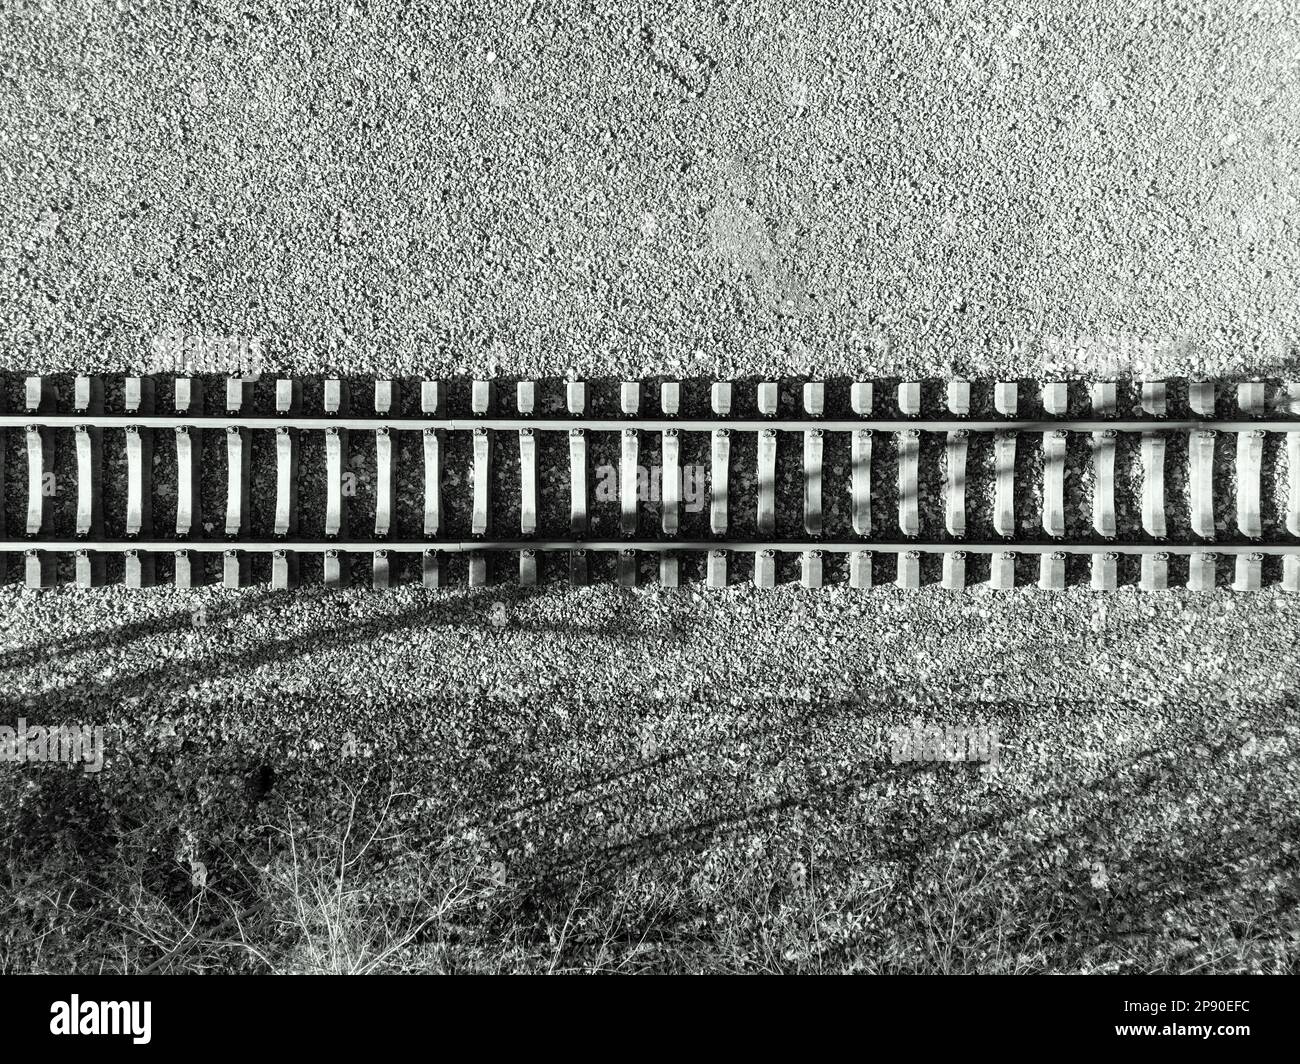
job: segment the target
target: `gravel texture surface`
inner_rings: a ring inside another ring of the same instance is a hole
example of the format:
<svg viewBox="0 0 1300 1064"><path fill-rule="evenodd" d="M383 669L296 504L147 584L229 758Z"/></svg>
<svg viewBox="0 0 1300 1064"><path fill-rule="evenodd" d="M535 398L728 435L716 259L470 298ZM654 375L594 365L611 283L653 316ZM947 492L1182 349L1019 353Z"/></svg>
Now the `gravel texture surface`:
<svg viewBox="0 0 1300 1064"><path fill-rule="evenodd" d="M102 807L160 818L158 868L185 875L196 860L228 887L232 873L221 845L267 796L312 810L322 779L377 772L416 796L428 829L473 841L480 860L538 904L559 890L612 894L633 941L662 920L665 900L704 937L724 934L737 897L758 888L776 911L792 887L813 880L838 905L879 894L922 905L935 867L972 866L1005 886L1015 943L1040 920L1081 946L1088 970L1112 970L1191 958L1222 934L1250 965L1278 971L1294 963L1296 882L1298 600L1281 595L1114 594L872 591L627 591L606 587L526 595L511 590L274 595L259 591L0 593L7 621L2 654L6 715L105 723L110 756L97 777L60 767L30 770L7 804L17 824L76 823ZM889 729L917 724L997 728L998 765L891 763ZM819 927L820 951L847 950L850 967L888 927L859 923ZM1052 964L1010 943L1016 964Z"/></svg>
<svg viewBox="0 0 1300 1064"><path fill-rule="evenodd" d="M215 2L192 7L127 1L9 4L0 41L6 70L0 97L4 368L146 367L157 337L255 343L272 369L406 374L504 371L533 376L797 374L1032 375L1052 364L1101 375L1149 363L1159 372L1249 373L1294 365L1300 244L1296 233L1300 26L1293 4L1277 2L979 3L654 5L637 15L624 4L397 5Z"/></svg>
<svg viewBox="0 0 1300 1064"><path fill-rule="evenodd" d="M529 3L486 8L216 2L188 7L122 2L8 4L0 30L1 370L23 372L169 369L178 342L195 370L226 370L232 349L270 373L538 377L970 376L1287 375L1295 370L1300 21L1291 3L1135 3L813 5L713 4L634 15L625 5ZM85 801L115 804L152 795L190 841L208 831L208 799L262 771L294 795L350 757L381 761L461 830L479 831L512 877L537 884L605 860L627 875L727 888L755 871L798 878L813 865L862 890L905 891L909 857L970 843L997 851L992 873L1025 884L1052 864L1069 870L1083 898L1128 896L1169 917L1169 956L1230 908L1258 914L1270 929L1271 969L1294 965L1296 942L1270 915L1295 903L1297 603L1273 587L1257 595L1067 591L804 590L512 589L272 594L260 589L30 591L0 587L0 706L33 722L104 721L114 735L105 773L84 778ZM998 770L941 765L897 779L887 768L886 728L914 720L998 726L1004 746ZM49 797L38 774L3 771L13 825Z"/></svg>

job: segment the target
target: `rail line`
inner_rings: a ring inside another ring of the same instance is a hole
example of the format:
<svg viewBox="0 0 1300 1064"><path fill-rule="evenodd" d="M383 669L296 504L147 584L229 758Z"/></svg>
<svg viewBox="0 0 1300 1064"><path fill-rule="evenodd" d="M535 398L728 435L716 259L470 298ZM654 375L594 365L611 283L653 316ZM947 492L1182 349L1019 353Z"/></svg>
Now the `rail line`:
<svg viewBox="0 0 1300 1064"><path fill-rule="evenodd" d="M120 562L125 583L142 587L158 582L156 561L166 557L179 587L205 583L213 555L227 587L254 581L254 559L276 589L298 584L300 559L319 559L325 586L347 583L354 559L369 557L373 586L397 583L408 556L418 556L424 585L444 586L450 558L464 558L470 587L493 580L489 558L517 558L519 583L541 583L545 557L564 556L572 583L592 580L598 558L612 558L618 583L638 583L642 557L656 558L662 585L681 583L683 559L701 560L709 587L735 582L743 568L759 588L777 584L784 559L797 559L801 583L817 588L845 566L850 587L870 588L884 559L893 559L892 579L905 588L919 587L934 563L946 588L964 588L977 558L995 588L1015 586L1018 566L1036 558L1041 588L1064 588L1074 559L1086 558L1093 589L1114 590L1131 558L1144 591L1170 587L1170 559L1178 559L1191 590L1215 588L1220 558L1232 561L1234 589L1258 590L1278 558L1282 588L1300 592L1300 387L1237 383L1233 416L1220 417L1228 392L1211 381L1088 384L1086 416L1071 415L1071 383L1046 382L1030 402L1018 382L989 382L977 417L970 381L945 382L941 402L925 401L934 385L903 381L887 392L868 381L845 382L847 403L829 417L826 382L804 382L793 403L776 382L714 382L685 409L681 382L659 384L656 411L642 411L647 388L639 381L618 385L617 416L596 416L586 382L564 381L561 417L537 381L516 383L513 414L503 411L494 381L418 382L418 412L403 407L400 382L376 380L369 411L354 409L346 380L325 379L318 412L305 412L302 380L281 379L259 400L251 382L232 377L213 390L200 378L126 377L115 383L111 412L102 378L73 379L69 411L51 378L25 378L22 411L0 413L0 437L18 436L27 489L18 515L0 514L0 554L22 554L26 585L46 589L59 581L59 561L72 558L75 583L89 587L107 582L110 561ZM616 446L618 523L613 536L592 520L593 457L597 446ZM1116 466L1124 436L1140 447L1140 529L1120 527ZM688 527L683 514L683 460L692 438L707 457L707 527ZM977 440L992 447L991 528L973 528L967 461ZM254 443L274 446L273 517L265 534L253 529ZM1167 453L1173 440L1185 453L1188 532L1170 536ZM358 437L366 442L365 474L372 488L371 536L356 536L349 522ZM1066 516L1079 510L1079 479L1070 471L1069 443L1086 439L1091 527L1081 536ZM1265 476L1274 477L1285 440L1284 532L1265 537ZM169 449L168 504L175 495L174 521L159 535L154 448L165 440ZM1232 442L1234 529L1225 528L1215 482L1224 439ZM75 462L76 511L59 520L56 463L69 442ZM658 461L657 535L648 536L641 461L652 454ZM319 528L305 529L298 490L310 474L320 480L323 508ZM502 444L508 440L515 535L500 536ZM923 519L923 479L942 471L942 530ZM567 480L567 527L562 534L541 518L556 480ZM403 438L420 442L418 489L398 477ZM106 519L105 471L110 467L126 482L120 509ZM826 467L832 445L845 449L843 490L831 487ZM739 528L732 486L752 492L750 531ZM203 522L204 500L224 481L219 521ZM1032 487L1016 469L1028 449L1042 465ZM872 507L885 483L896 500L888 522ZM1027 487L1038 512L1033 535L1023 527ZM448 464L453 448L467 446L465 476ZM318 468L308 471L302 451L308 442L322 451ZM212 471L212 437L225 440L219 474ZM403 528L402 507L419 512L418 529ZM792 452L798 461L794 478L780 475ZM452 392L467 398L467 410L453 411ZM843 502L849 513L843 528L832 527ZM1171 382L1182 402L1174 418Z"/></svg>

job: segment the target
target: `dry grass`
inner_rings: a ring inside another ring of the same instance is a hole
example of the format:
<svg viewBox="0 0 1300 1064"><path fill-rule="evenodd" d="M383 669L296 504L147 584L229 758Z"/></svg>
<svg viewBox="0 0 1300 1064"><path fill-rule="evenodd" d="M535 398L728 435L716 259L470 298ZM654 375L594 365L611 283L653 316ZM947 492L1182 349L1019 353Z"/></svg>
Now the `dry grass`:
<svg viewBox="0 0 1300 1064"><path fill-rule="evenodd" d="M1252 912L1230 920L1222 897L1152 914L1145 925L1118 930L1106 897L1092 896L1066 871L1028 878L992 845L955 847L915 867L836 871L798 862L795 872L757 861L737 880L702 886L695 854L678 854L661 867L579 872L570 882L513 880L485 839L469 828L431 830L417 795L401 791L382 793L366 783L339 786L335 800L311 811L267 803L256 831L236 850L208 855L206 863L185 852L159 875L155 829L141 825L96 859L63 849L44 853L40 861L5 865L6 891L16 902L0 927L0 969L7 971L214 972L327 973L331 974L505 972L633 974L653 972L809 973L1278 972L1294 970L1300 934L1295 908ZM1170 926L1200 927L1194 938L1170 936Z"/></svg>

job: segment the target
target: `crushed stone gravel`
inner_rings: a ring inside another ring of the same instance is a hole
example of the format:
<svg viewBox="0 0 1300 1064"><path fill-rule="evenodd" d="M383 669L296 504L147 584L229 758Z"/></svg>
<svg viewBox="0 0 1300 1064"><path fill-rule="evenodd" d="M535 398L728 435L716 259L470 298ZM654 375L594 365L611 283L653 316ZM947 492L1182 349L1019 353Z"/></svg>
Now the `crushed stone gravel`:
<svg viewBox="0 0 1300 1064"><path fill-rule="evenodd" d="M229 340L277 371L453 375L503 370L529 376L948 375L1179 373L1293 373L1300 241L1295 240L1299 20L1288 2L1152 3L1123 14L1103 1L801 6L705 5L635 13L623 4L436 4L411 19L397 6L364 3L321 12L276 0L186 8L133 2L17 6L0 35L7 75L0 84L0 235L5 369L148 368L177 336L200 362L220 359Z"/></svg>

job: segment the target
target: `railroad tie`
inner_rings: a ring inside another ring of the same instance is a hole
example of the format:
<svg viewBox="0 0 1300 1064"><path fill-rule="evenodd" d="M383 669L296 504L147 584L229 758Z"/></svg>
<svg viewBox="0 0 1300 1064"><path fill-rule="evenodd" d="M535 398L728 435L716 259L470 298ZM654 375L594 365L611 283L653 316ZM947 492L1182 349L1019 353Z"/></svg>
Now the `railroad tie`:
<svg viewBox="0 0 1300 1064"><path fill-rule="evenodd" d="M706 586L712 589L726 588L728 581L728 558L726 549L714 548L709 551L706 570Z"/></svg>
<svg viewBox="0 0 1300 1064"><path fill-rule="evenodd" d="M520 483L521 500L520 513L520 534L526 538L536 535L538 526L539 499L538 490L538 462L537 439L533 429L528 426L519 427ZM533 416L536 406L536 383L532 381L520 381L516 388L516 405L520 416L527 418ZM523 558L521 553L521 583L524 576ZM534 551L534 564L531 570L535 580L536 568Z"/></svg>
<svg viewBox="0 0 1300 1064"><path fill-rule="evenodd" d="M757 451L757 513L756 526L759 536L769 536L775 533L775 479L778 433L777 428L763 428L758 432ZM767 418L775 418L778 412L778 385L774 382L760 382L757 391L757 406L760 414Z"/></svg>
<svg viewBox="0 0 1300 1064"><path fill-rule="evenodd" d="M345 473L345 457L348 452L348 429L335 424L325 428L326 481L327 485L325 532L326 537L341 537L346 534L347 524L344 477ZM348 413L348 398L346 384L341 379L333 378L325 381L324 410L331 418L340 418Z"/></svg>
<svg viewBox="0 0 1300 1064"><path fill-rule="evenodd" d="M1262 430L1251 429L1237 433L1236 466L1237 527L1243 536L1258 540L1263 534L1261 510L1261 480L1263 447L1266 434ZM1264 390L1262 382L1243 382L1238 385L1237 394L1238 408L1249 417L1260 417L1264 411Z"/></svg>
<svg viewBox="0 0 1300 1064"><path fill-rule="evenodd" d="M642 481L640 475L640 433L635 427L629 426L621 434L619 487L620 507L620 530L625 537L631 538L637 535L640 525L639 504ZM637 550L626 548L619 552L616 575L619 586L631 587L636 585L639 562ZM634 419L639 413L641 401L641 382L623 382L621 388L620 405L624 415ZM663 471L666 478L667 455L669 443L666 431L662 445L664 457ZM667 512L665 508L664 523L666 533L668 523Z"/></svg>
<svg viewBox="0 0 1300 1064"><path fill-rule="evenodd" d="M393 529L396 485L396 465L395 442L392 434L387 426L378 426L375 430L376 465L375 495L375 516L374 531L376 538L383 539L391 535ZM375 383L374 410L379 417L388 417L397 410L399 399L397 383L389 380L380 380Z"/></svg>
<svg viewBox="0 0 1300 1064"><path fill-rule="evenodd" d="M1217 399L1215 382L1206 380L1195 380L1188 383L1188 400L1190 408L1195 416L1203 418L1214 418L1216 411Z"/></svg>
<svg viewBox="0 0 1300 1064"><path fill-rule="evenodd" d="M175 532L178 540L184 541L202 533L201 453L202 447L202 430L194 425L178 424L173 431L176 451L177 493ZM174 551L174 585L179 588L194 588L203 584L206 576L202 558L183 546ZM178 416L203 413L203 381L193 378L176 378L173 389L173 400Z"/></svg>
<svg viewBox="0 0 1300 1064"><path fill-rule="evenodd" d="M279 539L298 535L298 431L280 423L276 428L276 496L273 534ZM283 590L296 586L298 582L298 561L296 552L283 547L272 553L272 589ZM277 415L296 416L302 412L301 383L291 379L278 379L276 383L275 406Z"/></svg>
<svg viewBox="0 0 1300 1064"><path fill-rule="evenodd" d="M153 530L153 430L143 423L127 424L125 434L127 469L127 506L125 532L128 539L149 539ZM134 376L125 378L124 407L128 417L139 415L141 421L154 413L155 388L153 378ZM128 587L140 588L152 585L155 573L155 560L152 552L132 548L125 556L125 582Z"/></svg>
<svg viewBox="0 0 1300 1064"><path fill-rule="evenodd" d="M472 475L473 500L470 532L473 537L484 538L491 532L492 497L491 493L493 477L492 471L494 434L485 427L476 426L472 433L473 470ZM495 401L495 389L492 382L479 380L472 384L472 412L477 417L486 417L492 413Z"/></svg>
<svg viewBox="0 0 1300 1064"><path fill-rule="evenodd" d="M227 506L224 530L227 539L239 541L248 537L250 525L251 444L249 431L241 426L232 424L226 427L227 461ZM248 583L251 573L251 560L246 552L233 548L225 552L223 568L223 587L239 588ZM226 413L235 418L243 413L247 392L246 382L237 376L226 380Z"/></svg>
<svg viewBox="0 0 1300 1064"><path fill-rule="evenodd" d="M920 480L919 475L921 430L913 428L904 428L897 435L898 517L900 535L914 539L920 535ZM915 590L921 586L921 555L919 551L911 550L897 554L897 586L906 590ZM919 381L902 381L897 386L897 403L901 417L912 419L918 418L922 410L922 389Z"/></svg>
<svg viewBox="0 0 1300 1064"><path fill-rule="evenodd" d="M1206 592L1213 591L1216 585L1217 553L1208 551L1197 551L1189 555L1187 587L1189 591Z"/></svg>
<svg viewBox="0 0 1300 1064"><path fill-rule="evenodd" d="M424 466L424 489L423 534L430 539L440 535L442 518L441 487L442 479L443 429L427 425L422 431L422 439ZM445 389L442 382L425 380L421 385L421 411L427 417L442 417L445 413ZM430 563L426 558L425 567L425 584L431 586L438 586L436 578L430 585ZM436 558L432 566L436 574Z"/></svg>
<svg viewBox="0 0 1300 1064"><path fill-rule="evenodd" d="M1042 437L1044 458L1042 520L1044 531L1049 537L1060 538L1065 537L1065 468L1069 434L1063 430L1053 429L1044 432ZM1043 384L1041 394L1043 408L1049 417L1064 417L1068 410L1068 390L1066 382L1052 381ZM1040 573L1040 586L1044 582Z"/></svg>
<svg viewBox="0 0 1300 1064"><path fill-rule="evenodd" d="M1146 534L1156 539L1165 539L1167 532L1164 479L1166 447L1165 433L1154 431L1143 431L1140 440L1140 456L1143 475L1141 506L1142 527ZM1144 414L1154 418L1164 418L1167 413L1167 389L1165 381L1144 381L1141 385L1141 406Z"/></svg>
<svg viewBox="0 0 1300 1064"><path fill-rule="evenodd" d="M899 528L902 535L915 538L920 535L919 480L919 467L921 436L920 430L913 428L905 428L898 433L898 490ZM916 418L920 416L922 404L921 383L913 381L899 383L897 400L901 417Z"/></svg>
<svg viewBox="0 0 1300 1064"><path fill-rule="evenodd" d="M537 435L527 424L519 430L519 535L526 537L537 535ZM520 413L527 418L533 414L533 409L536 404L536 384L532 381L520 381L516 391L515 400Z"/></svg>
<svg viewBox="0 0 1300 1064"><path fill-rule="evenodd" d="M1014 494L1014 480L1016 445L1015 431L1000 431L995 434L994 445L995 480L994 527L997 534L1005 538L1014 537L1016 529ZM1018 406L1018 382L998 382L995 386L995 410L1006 419L1016 417ZM1012 586L1013 580L1009 580L1005 585L995 582L995 586Z"/></svg>
<svg viewBox="0 0 1300 1064"><path fill-rule="evenodd" d="M347 586L350 582L350 566L344 552L337 548L328 548L323 553L323 582L325 587L335 589Z"/></svg>
<svg viewBox="0 0 1300 1064"><path fill-rule="evenodd" d="M661 526L665 536L676 536L680 528L680 500L682 485L680 458L680 435L676 426L663 429L661 447ZM661 410L666 417L675 418L680 411L680 384L676 382L664 382L661 386Z"/></svg>
<svg viewBox="0 0 1300 1064"><path fill-rule="evenodd" d="M571 551L569 556L570 582L575 586L585 586L588 582L588 566L587 551L581 547Z"/></svg>
<svg viewBox="0 0 1300 1064"><path fill-rule="evenodd" d="M1012 589L1015 585L1015 569L1016 553L1011 551L997 551L991 556L990 571L990 586L995 589L1002 590Z"/></svg>
<svg viewBox="0 0 1300 1064"><path fill-rule="evenodd" d="M898 489L899 493L898 508L899 529L902 535L916 538L920 533L919 483L919 463L921 432L916 429L904 429L898 435Z"/></svg>
<svg viewBox="0 0 1300 1064"><path fill-rule="evenodd" d="M948 534L956 538L964 536L966 531L966 492L969 433L966 429L949 430L946 436L945 486L945 524Z"/></svg>
<svg viewBox="0 0 1300 1064"><path fill-rule="evenodd" d="M370 555L370 586L376 591L385 591L393 586L393 554L381 547Z"/></svg>
<svg viewBox="0 0 1300 1064"><path fill-rule="evenodd" d="M966 492L969 433L966 429L953 429L946 432L945 447L945 528L951 537L958 539L966 535ZM941 584L947 590L960 590L965 587L966 573L965 551L944 553ZM958 418L968 417L970 412L970 383L962 380L947 383L946 402L949 413Z"/></svg>
<svg viewBox="0 0 1300 1064"><path fill-rule="evenodd" d="M1116 451L1118 434L1113 428L1092 432L1092 454L1094 474L1093 523L1096 533L1103 538L1112 539L1116 537L1115 484ZM1116 414L1117 397L1115 382L1095 382L1090 388L1093 413L1101 418L1113 418Z"/></svg>
<svg viewBox="0 0 1300 1064"><path fill-rule="evenodd" d="M730 458L730 430L723 426L713 428L711 435L710 496L710 531L713 536L724 536L728 529L729 478ZM710 389L710 403L712 411L717 418L727 418L731 411L732 387L731 382L715 382Z"/></svg>
<svg viewBox="0 0 1300 1064"><path fill-rule="evenodd" d="M239 539L247 537L250 525L249 511L250 495L251 456L249 430L233 424L226 427L227 459L227 506L225 522L225 533L228 538ZM226 413L235 418L243 413L247 390L246 382L236 376L226 380Z"/></svg>
<svg viewBox="0 0 1300 1064"><path fill-rule="evenodd" d="M1167 532L1164 478L1165 468L1166 440L1164 432L1143 431L1140 438L1140 457L1143 476L1141 498L1141 517L1143 530L1154 539L1165 539ZM1142 383L1142 411L1149 416L1163 418L1167 412L1166 386L1164 381Z"/></svg>
<svg viewBox="0 0 1300 1064"><path fill-rule="evenodd" d="M1068 433L1063 430L1050 430L1043 433L1044 471L1043 504L1043 528L1047 535L1056 538L1063 538L1066 532L1065 515L1065 468L1068 440Z"/></svg>
<svg viewBox="0 0 1300 1064"><path fill-rule="evenodd" d="M956 591L964 589L966 585L966 565L967 553L963 550L945 552L943 556L941 586L947 590Z"/></svg>
<svg viewBox="0 0 1300 1064"><path fill-rule="evenodd" d="M489 583L488 560L487 554L481 550L471 550L468 554L468 587L473 588L484 588Z"/></svg>
<svg viewBox="0 0 1300 1064"><path fill-rule="evenodd" d="M298 474L298 431L285 425L277 425L276 430L276 494L274 534L280 537L296 535L298 530L297 486ZM301 388L297 381L282 379L276 382L276 414L293 416L301 412Z"/></svg>
<svg viewBox="0 0 1300 1064"><path fill-rule="evenodd" d="M823 581L823 552L818 549L809 549L802 552L801 557L801 585L807 589L821 588Z"/></svg>
<svg viewBox="0 0 1300 1064"><path fill-rule="evenodd" d="M39 424L37 419L42 412L51 408L58 399L52 382L40 376L30 376L25 381L25 404L27 413L33 417L25 432L26 451L28 460L28 478L26 534L33 537L41 534L45 521L52 484L54 459L53 444L50 432ZM46 586L41 582L33 583L32 574L41 572L50 562L38 554L35 560L29 555L28 586Z"/></svg>
<svg viewBox="0 0 1300 1064"><path fill-rule="evenodd" d="M353 475L345 467L348 450L348 429L340 424L330 424L325 430L326 488L326 508L324 532L327 540L339 540L347 535L347 493L344 477ZM325 587L333 589L345 586L350 582L350 563L344 550L332 546L323 552L323 579ZM337 421L349 414L349 397L346 382L338 378L330 378L325 381L323 407L328 418Z"/></svg>
<svg viewBox="0 0 1300 1064"><path fill-rule="evenodd" d="M659 554L659 580L661 587L672 588L680 585L680 554L673 550L661 550Z"/></svg>
<svg viewBox="0 0 1300 1064"><path fill-rule="evenodd" d="M296 552L283 548L277 548L272 555L272 576L271 585L274 590L285 590L298 586L298 569L296 564L297 558Z"/></svg>
<svg viewBox="0 0 1300 1064"><path fill-rule="evenodd" d="M639 530L640 459L639 454L640 433L634 426L627 426L621 436L619 486L620 508L620 530L624 536L634 537ZM621 387L621 407L624 414L630 417L637 417L640 407L640 382L624 382Z"/></svg>
<svg viewBox="0 0 1300 1064"><path fill-rule="evenodd" d="M870 589L873 585L873 552L868 550L856 550L850 554L850 586L855 589Z"/></svg>
<svg viewBox="0 0 1300 1064"><path fill-rule="evenodd" d="M526 548L520 551L519 581L521 586L528 587L536 586L540 580L538 552L531 548Z"/></svg>
<svg viewBox="0 0 1300 1064"><path fill-rule="evenodd" d="M1288 479L1286 519L1286 530L1290 536L1300 537L1300 430L1286 432L1286 444ZM1286 382L1283 387L1283 395L1282 406L1286 413L1293 415L1300 414L1300 382Z"/></svg>
<svg viewBox="0 0 1300 1064"><path fill-rule="evenodd" d="M492 531L492 495L494 447L494 433L479 424L472 429L472 505L470 534L473 539L482 540ZM471 410L474 418L486 418L494 413L496 400L495 382L489 380L475 380L471 387ZM467 584L472 589L486 587L489 581L487 553L474 548L467 555Z"/></svg>
<svg viewBox="0 0 1300 1064"><path fill-rule="evenodd" d="M1247 554L1238 554L1235 560L1233 590L1240 592L1249 592L1261 590L1262 584L1262 570L1264 555L1258 552Z"/></svg>
<svg viewBox="0 0 1300 1064"><path fill-rule="evenodd" d="M103 537L102 479L103 459L103 429L79 424L74 428L77 474L77 501L75 533L78 538L91 540ZM79 375L74 382L74 412L100 417L104 412L104 389L102 379ZM105 569L103 555L82 549L75 556L75 577L77 585L85 588L103 584Z"/></svg>
<svg viewBox="0 0 1300 1064"><path fill-rule="evenodd" d="M681 463L681 438L679 429L675 426L663 429L661 448L661 527L665 537L677 537L681 527L681 501L683 478ZM660 410L666 418L676 418L680 414L681 394L681 382L671 381L660 384ZM674 551L664 550L659 553L660 583L666 587L678 586L680 578L678 553Z"/></svg>
<svg viewBox="0 0 1300 1064"><path fill-rule="evenodd" d="M1189 488L1192 528L1195 534L1205 540L1214 540L1216 533L1213 492L1213 472L1216 431L1208 429L1192 430L1189 440ZM1191 381L1188 388L1188 403L1193 414L1199 418L1209 419L1214 417L1216 410L1216 389L1212 381ZM1193 580L1189 576L1189 588Z"/></svg>
<svg viewBox="0 0 1300 1064"><path fill-rule="evenodd" d="M1096 591L1114 591L1118 584L1118 564L1119 556L1117 552L1095 552L1091 556L1091 588Z"/></svg>
<svg viewBox="0 0 1300 1064"><path fill-rule="evenodd" d="M578 538L585 536L589 528L588 505L589 493L586 431L582 428L574 427L569 430L570 479L571 488L570 527L572 535ZM580 381L569 381L566 387L567 409L572 416L581 417L586 411L586 384ZM581 568L582 578L581 583L586 583L585 554Z"/></svg>
<svg viewBox="0 0 1300 1064"><path fill-rule="evenodd" d="M396 465L395 442L388 425L377 425L375 429L375 502L374 537L378 542L389 538L393 529L396 483ZM379 547L372 552L372 587L376 590L386 590L392 586L396 578L395 568L396 556L385 547ZM376 380L374 388L374 407L377 418L387 418L398 408L399 394L396 382L388 380Z"/></svg>
<svg viewBox="0 0 1300 1064"><path fill-rule="evenodd" d="M823 452L824 432L819 428L809 428L804 431L803 460L804 483L803 500L803 516L805 532L812 537L822 536L823 529ZM808 382L803 387L803 406L805 414L812 418L820 418L824 415L825 395L824 382Z"/></svg>
<svg viewBox="0 0 1300 1064"><path fill-rule="evenodd" d="M1055 591L1063 590L1066 585L1066 563L1069 556L1063 551L1054 551L1040 555L1040 569L1038 585L1044 590Z"/></svg>
<svg viewBox="0 0 1300 1064"><path fill-rule="evenodd" d="M249 581L251 573L251 559L246 551L232 546L223 552L223 568L222 585L227 588L239 588L245 586Z"/></svg>
<svg viewBox="0 0 1300 1064"><path fill-rule="evenodd" d="M1168 552L1159 552L1145 553L1141 556L1139 588L1144 591L1153 592L1166 590L1168 585Z"/></svg>
<svg viewBox="0 0 1300 1064"><path fill-rule="evenodd" d="M896 582L899 587L905 590L914 590L919 588L921 584L921 552L914 550L900 552L897 556L897 573Z"/></svg>
<svg viewBox="0 0 1300 1064"><path fill-rule="evenodd" d="M33 418L25 433L27 448L27 537L39 536L45 524L46 499L52 496L55 471L55 452L50 432L35 422L44 409L51 407L58 399L52 382L40 377L27 377L25 392L27 412ZM55 580L55 557L42 549L27 550L23 576L29 588L49 588Z"/></svg>
<svg viewBox="0 0 1300 1064"><path fill-rule="evenodd" d="M440 589L443 585L442 575L441 552L435 549L424 549L422 553L422 583L424 587L434 590Z"/></svg>
<svg viewBox="0 0 1300 1064"><path fill-rule="evenodd" d="M1213 472L1216 432L1212 430L1192 430L1189 440L1189 488L1192 529L1196 535L1205 540L1216 539L1216 528L1213 491Z"/></svg>
<svg viewBox="0 0 1300 1064"><path fill-rule="evenodd" d="M1015 467L1016 437L1014 432L1000 431L995 435L994 448L995 476L994 527L997 534L1005 538L1013 538L1015 533L1014 474Z"/></svg>
<svg viewBox="0 0 1300 1064"><path fill-rule="evenodd" d="M616 581L620 586L629 587L635 586L637 582L637 569L638 561L636 549L625 548L618 553Z"/></svg>
<svg viewBox="0 0 1300 1064"><path fill-rule="evenodd" d="M855 534L862 537L870 537L872 528L871 503L872 479L872 429L863 427L852 431L851 460L852 526ZM873 385L869 382L854 382L851 387L851 406L854 413L863 418L871 416L873 403Z"/></svg>

